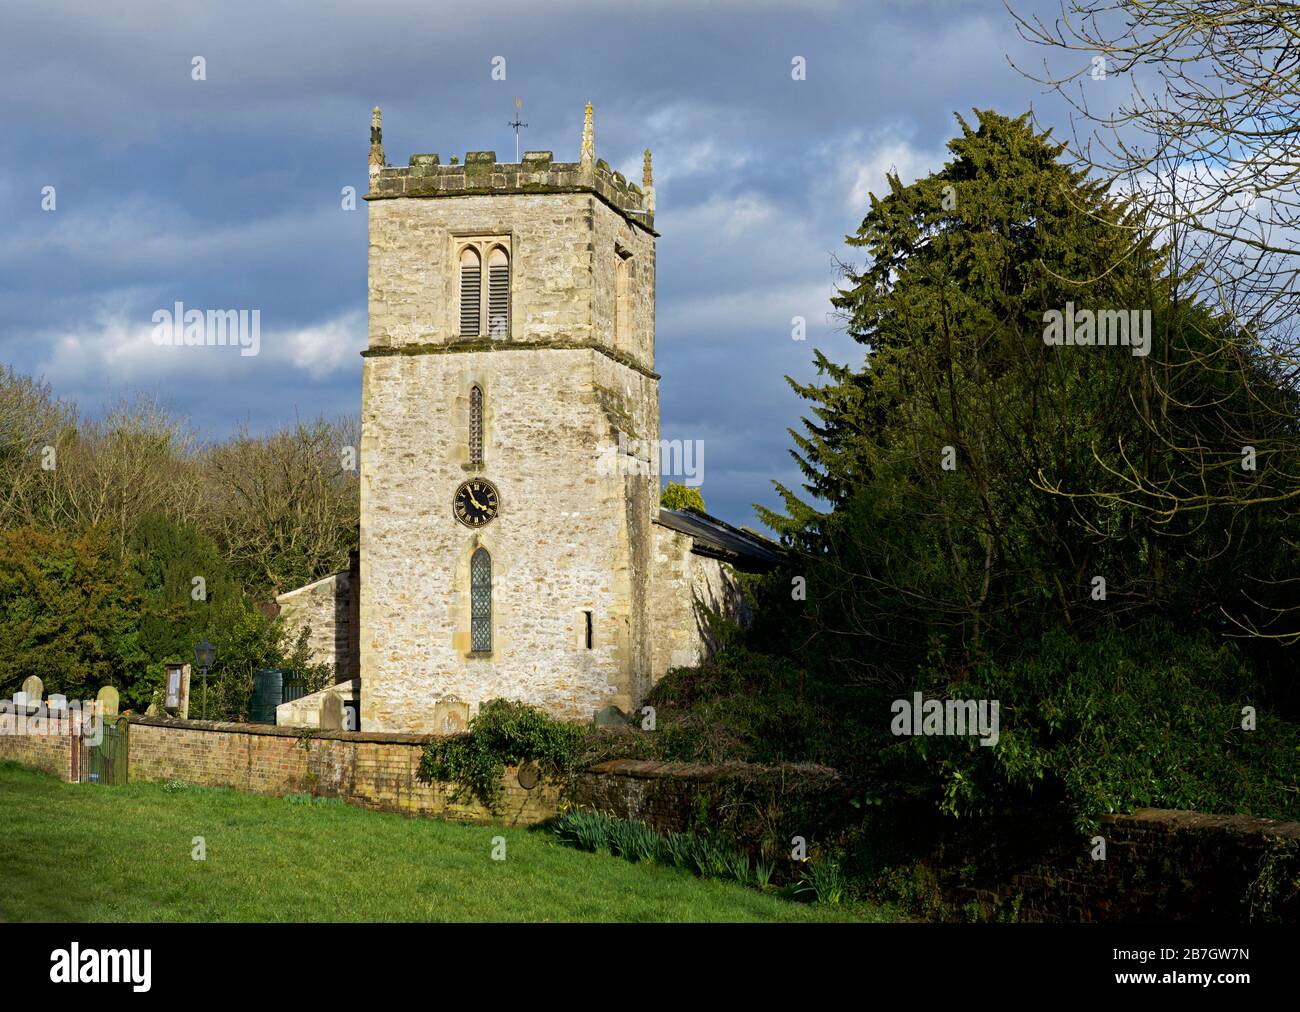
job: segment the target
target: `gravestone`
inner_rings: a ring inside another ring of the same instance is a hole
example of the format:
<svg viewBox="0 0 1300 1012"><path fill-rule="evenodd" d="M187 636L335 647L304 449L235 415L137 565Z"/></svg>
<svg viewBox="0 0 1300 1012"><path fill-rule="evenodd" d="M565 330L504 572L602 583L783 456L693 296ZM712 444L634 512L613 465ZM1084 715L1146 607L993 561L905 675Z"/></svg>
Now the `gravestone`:
<svg viewBox="0 0 1300 1012"><path fill-rule="evenodd" d="M118 716L119 711L119 693L112 685L106 685L101 688L96 697L102 708L102 714L105 718Z"/></svg>
<svg viewBox="0 0 1300 1012"><path fill-rule="evenodd" d="M24 680L22 688L27 704L31 706L39 706L44 698L44 688L42 680L37 676L33 675L28 677Z"/></svg>
<svg viewBox="0 0 1300 1012"><path fill-rule="evenodd" d="M595 715L594 719L597 726L621 726L627 724L627 716L618 706L610 705L598 711Z"/></svg>
<svg viewBox="0 0 1300 1012"><path fill-rule="evenodd" d="M146 716L157 716L159 712L159 706L155 703L150 703L146 711Z"/></svg>
<svg viewBox="0 0 1300 1012"><path fill-rule="evenodd" d="M458 734L466 730L469 719L469 705L454 697L448 697L435 704L434 711L434 719L435 733L446 735Z"/></svg>
<svg viewBox="0 0 1300 1012"><path fill-rule="evenodd" d="M321 730L341 730L343 726L343 701L337 693L329 692L323 697L320 709L319 726Z"/></svg>

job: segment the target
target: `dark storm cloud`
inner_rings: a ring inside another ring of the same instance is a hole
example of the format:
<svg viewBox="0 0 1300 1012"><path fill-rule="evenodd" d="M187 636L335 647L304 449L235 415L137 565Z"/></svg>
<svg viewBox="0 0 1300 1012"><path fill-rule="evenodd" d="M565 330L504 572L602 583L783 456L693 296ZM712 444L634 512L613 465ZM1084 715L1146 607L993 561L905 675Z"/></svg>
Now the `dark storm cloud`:
<svg viewBox="0 0 1300 1012"><path fill-rule="evenodd" d="M450 155L487 147L513 159L512 99L524 96L525 145L576 159L584 101L595 104L597 154L638 180L643 147L654 151L659 216L658 350L664 437L705 439L705 495L711 509L734 522L752 523L751 502L774 503L770 479L797 482L785 429L796 424L801 407L782 377L809 378L814 345L843 360L862 356L828 313L844 243L889 168L911 178L941 165L954 111L986 106L1017 113L1042 100L1038 89L1006 66L1005 52L1019 48L1000 3L497 3L489 7L427 3L43 5L6 13L0 48L0 100L7 128L0 136L0 358L24 371L45 374L57 391L91 409L139 391L155 392L189 413L201 435L220 437L242 422L265 428L304 415L358 410L366 293L366 212L340 209L342 187L366 188L369 108L383 106L385 150L395 165L418 151ZM264 354L246 359L222 349L170 356L148 342L152 312L179 300L191 307L261 308ZM57 188L58 211L39 209L44 186ZM794 316L807 319L807 342L789 338ZM507 81L490 79L494 56L506 58ZM807 61L807 81L790 79L795 55ZM194 56L206 60L207 81L190 79Z"/></svg>

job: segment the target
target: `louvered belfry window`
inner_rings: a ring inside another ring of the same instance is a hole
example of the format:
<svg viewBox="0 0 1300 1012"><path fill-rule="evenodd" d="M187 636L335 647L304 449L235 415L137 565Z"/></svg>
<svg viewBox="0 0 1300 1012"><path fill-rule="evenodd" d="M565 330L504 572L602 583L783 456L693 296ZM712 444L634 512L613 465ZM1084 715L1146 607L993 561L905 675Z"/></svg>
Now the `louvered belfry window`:
<svg viewBox="0 0 1300 1012"><path fill-rule="evenodd" d="M471 650L477 653L487 653L491 651L492 643L491 627L492 595L491 557L486 549L480 547L471 556Z"/></svg>
<svg viewBox="0 0 1300 1012"><path fill-rule="evenodd" d="M469 438L469 456L471 464L483 464L483 394L481 388L476 385L471 388L470 395Z"/></svg>
<svg viewBox="0 0 1300 1012"><path fill-rule="evenodd" d="M488 262L488 309L489 333L492 338L499 340L507 339L509 332L509 259L504 250L499 247L492 249Z"/></svg>
<svg viewBox="0 0 1300 1012"><path fill-rule="evenodd" d="M460 259L461 278L460 287L460 336L480 336L481 288L481 259L479 253L474 248L466 248L462 253Z"/></svg>

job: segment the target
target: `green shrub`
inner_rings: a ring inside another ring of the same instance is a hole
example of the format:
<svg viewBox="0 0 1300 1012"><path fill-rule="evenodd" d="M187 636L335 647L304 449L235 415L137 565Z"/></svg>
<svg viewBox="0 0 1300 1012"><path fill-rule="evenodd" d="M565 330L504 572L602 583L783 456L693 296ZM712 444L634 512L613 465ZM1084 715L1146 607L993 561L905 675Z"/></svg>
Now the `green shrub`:
<svg viewBox="0 0 1300 1012"><path fill-rule="evenodd" d="M975 737L914 737L903 744L913 770L942 789L941 809L958 818L990 813L1007 800L1024 800L1045 790L1062 793L1081 830L1090 831L1099 815L1150 806L1288 819L1300 817L1295 775L1300 757L1300 727L1279 719L1260 699L1253 675L1234 646L1210 635L1186 636L1154 620L1133 630L1112 630L1086 642L1055 630L1013 662L980 664L960 683L943 685L937 672L925 687L929 696L1000 701L1000 738L994 747L981 746ZM1257 729L1242 730L1242 707L1256 706Z"/></svg>
<svg viewBox="0 0 1300 1012"><path fill-rule="evenodd" d="M669 482L661 491L660 505L665 508L676 510L688 510L700 513L706 513L705 502L699 489L675 482Z"/></svg>
<svg viewBox="0 0 1300 1012"><path fill-rule="evenodd" d="M482 704L476 717L472 719L466 732L430 743L423 751L419 774L426 782L441 781L455 784L458 801L476 800L493 812L499 811L505 767L533 761L548 776L566 778L573 774L585 733L581 726L557 720L535 707L519 702L496 699Z"/></svg>

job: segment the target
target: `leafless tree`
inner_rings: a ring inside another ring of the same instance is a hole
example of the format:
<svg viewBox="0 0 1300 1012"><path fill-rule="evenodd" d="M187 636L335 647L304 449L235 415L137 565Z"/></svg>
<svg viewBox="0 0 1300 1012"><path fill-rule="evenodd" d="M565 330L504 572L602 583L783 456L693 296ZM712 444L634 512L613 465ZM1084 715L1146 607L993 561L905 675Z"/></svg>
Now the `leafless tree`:
<svg viewBox="0 0 1300 1012"><path fill-rule="evenodd" d="M1065 97L1073 108L1074 152L1085 166L1122 183L1148 211L1146 220L1165 237L1178 234L1178 266L1195 287L1189 294L1209 300L1260 339L1293 370L1297 362L1294 323L1300 300L1300 19L1300 4L1283 0L1061 0L1055 18L1018 13L1005 1L1022 38L1052 50L1059 60L1044 59L1041 71L1021 71Z"/></svg>
<svg viewBox="0 0 1300 1012"><path fill-rule="evenodd" d="M273 593L288 590L343 568L356 541L359 518L359 490L356 455L359 442L358 421L354 418L299 423L262 437L246 431L208 450L204 464L211 515L208 522L224 552L249 581Z"/></svg>

